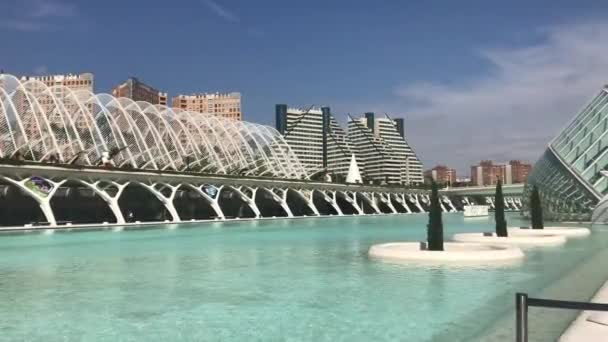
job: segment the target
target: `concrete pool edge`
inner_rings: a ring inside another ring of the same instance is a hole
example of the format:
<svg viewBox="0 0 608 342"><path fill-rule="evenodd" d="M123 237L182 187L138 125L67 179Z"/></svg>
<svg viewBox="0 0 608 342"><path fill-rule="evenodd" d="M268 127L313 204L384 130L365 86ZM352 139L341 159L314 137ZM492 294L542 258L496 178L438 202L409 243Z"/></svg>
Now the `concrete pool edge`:
<svg viewBox="0 0 608 342"><path fill-rule="evenodd" d="M538 229L515 227L509 227L508 232L514 236L535 236L554 235L563 236L567 238L573 238L586 237L590 235L592 231L588 228L580 227L556 227L550 226L542 229Z"/></svg>
<svg viewBox="0 0 608 342"><path fill-rule="evenodd" d="M498 262L515 262L523 259L525 255L519 248L511 246L503 246L474 243L444 242L444 251L432 251L420 248L421 243L417 242L390 242L380 244L372 245L368 252L370 258L388 262L423 263L435 263L465 265L472 264L470 265L484 264Z"/></svg>
<svg viewBox="0 0 608 342"><path fill-rule="evenodd" d="M457 233L452 236L452 240L459 242L505 245L514 245L524 247L551 247L564 245L567 241L565 237L550 234L546 234L534 236L528 236L516 235L505 237L500 237L496 236L496 233L490 233L493 235L485 235L485 233Z"/></svg>

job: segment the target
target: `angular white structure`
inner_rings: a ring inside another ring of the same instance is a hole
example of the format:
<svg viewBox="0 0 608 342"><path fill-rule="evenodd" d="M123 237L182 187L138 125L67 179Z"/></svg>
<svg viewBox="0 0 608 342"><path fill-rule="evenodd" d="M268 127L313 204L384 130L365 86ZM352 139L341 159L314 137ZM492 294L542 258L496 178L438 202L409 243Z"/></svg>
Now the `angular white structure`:
<svg viewBox="0 0 608 342"><path fill-rule="evenodd" d="M348 173L346 178L346 182L349 183L362 183L362 178L360 174L359 168L357 164L356 159L354 154L352 154Z"/></svg>
<svg viewBox="0 0 608 342"><path fill-rule="evenodd" d="M192 171L208 173L244 175L299 179L308 177L308 173L279 133L271 127L245 122L223 119L202 113L186 111L140 101L136 102L126 98L116 98L107 94L94 94L86 90L74 90L61 86L48 87L43 83L33 79L22 81L11 75L0 73L0 158L15 157L38 162L53 161L65 163L78 159L79 164L95 166L100 164L104 152L110 154L115 166L138 169Z"/></svg>

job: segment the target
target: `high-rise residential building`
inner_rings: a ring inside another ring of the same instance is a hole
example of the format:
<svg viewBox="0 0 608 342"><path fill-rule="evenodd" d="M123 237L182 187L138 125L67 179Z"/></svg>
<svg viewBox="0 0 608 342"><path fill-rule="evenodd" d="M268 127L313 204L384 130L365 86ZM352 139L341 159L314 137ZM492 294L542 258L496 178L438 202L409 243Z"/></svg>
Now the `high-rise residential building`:
<svg viewBox="0 0 608 342"><path fill-rule="evenodd" d="M483 160L477 165L471 166L471 183L474 185L481 186L492 185L496 184L498 179L501 178L504 183L503 174L503 166L496 164L490 160Z"/></svg>
<svg viewBox="0 0 608 342"><path fill-rule="evenodd" d="M608 84L598 91L595 97L580 110L572 120L549 144L547 149L534 166L528 177L522 200L524 213L528 212L531 186L537 186L541 196L544 218L552 220L570 220L591 221L604 224L608 222L608 201L604 200L608 194L608 129Z"/></svg>
<svg viewBox="0 0 608 342"><path fill-rule="evenodd" d="M230 93L206 93L187 95L178 95L172 99L172 105L174 108L178 108L189 111L194 111L213 115L224 118L236 120L242 120L241 99L241 94L237 92L232 92Z"/></svg>
<svg viewBox="0 0 608 342"><path fill-rule="evenodd" d="M345 179L348 171L352 154L349 140L346 134L332 115L329 107L303 109L291 108L284 104L277 104L275 108L276 122L276 129L283 135L285 140L299 159L311 174L326 171L330 174Z"/></svg>
<svg viewBox="0 0 608 342"><path fill-rule="evenodd" d="M532 164L522 162L518 160L511 160L505 167L510 168L511 176L511 183L516 184L521 183L525 183L529 174L532 169Z"/></svg>
<svg viewBox="0 0 608 342"><path fill-rule="evenodd" d="M477 165L471 166L471 183L474 185L483 186L496 184L499 178L505 184L516 184L525 182L528 175L531 169L531 165L517 160L512 160L508 163L504 164L494 164L494 162L490 160L483 160Z"/></svg>
<svg viewBox="0 0 608 342"><path fill-rule="evenodd" d="M406 184L418 184L423 182L422 164L406 140L403 119L393 120L387 116L380 118L376 118L374 113L369 112L359 119L350 118L348 125L348 135L361 170L366 179L378 182Z"/></svg>
<svg viewBox="0 0 608 342"><path fill-rule="evenodd" d="M424 172L424 176L425 180L429 182L432 180L440 184L454 184L458 182L456 174L456 170L448 167L444 165L437 165L431 169Z"/></svg>
<svg viewBox="0 0 608 342"><path fill-rule="evenodd" d="M131 99L135 101L145 101L154 104L167 105L167 92L162 92L134 77L130 77L125 81L112 89L112 95L116 97L123 97Z"/></svg>
<svg viewBox="0 0 608 342"><path fill-rule="evenodd" d="M55 87L55 94L61 96L65 95L65 89L58 86L62 86L72 90L86 90L92 92L94 91L94 75L91 73L83 73L79 74L60 74L52 75L30 76L23 76L20 78L21 82L26 82L29 80L39 81L48 87Z"/></svg>

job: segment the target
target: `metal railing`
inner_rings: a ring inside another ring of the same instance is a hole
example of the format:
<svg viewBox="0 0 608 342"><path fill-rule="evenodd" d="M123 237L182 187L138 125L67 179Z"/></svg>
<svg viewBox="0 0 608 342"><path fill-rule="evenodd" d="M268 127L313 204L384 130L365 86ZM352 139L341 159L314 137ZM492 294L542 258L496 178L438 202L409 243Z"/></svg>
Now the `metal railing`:
<svg viewBox="0 0 608 342"><path fill-rule="evenodd" d="M529 296L524 293L517 293L515 298L516 302L516 342L528 342L528 307L532 306L537 307L578 310L601 311L608 311L608 304L570 301L544 299L527 297Z"/></svg>

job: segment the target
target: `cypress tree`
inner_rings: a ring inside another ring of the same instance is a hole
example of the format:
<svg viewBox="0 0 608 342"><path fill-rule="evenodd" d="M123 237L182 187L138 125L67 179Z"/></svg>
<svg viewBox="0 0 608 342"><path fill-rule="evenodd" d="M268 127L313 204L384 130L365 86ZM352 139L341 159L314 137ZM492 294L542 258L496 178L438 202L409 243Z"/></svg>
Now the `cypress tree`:
<svg viewBox="0 0 608 342"><path fill-rule="evenodd" d="M439 203L438 186L434 180L432 183L432 189L430 201L429 218L429 222L427 226L427 237L428 249L434 251L443 251L443 233L442 214L440 202Z"/></svg>
<svg viewBox="0 0 608 342"><path fill-rule="evenodd" d="M534 184L531 194L530 199L530 203L531 221L533 229L542 229L544 228L542 208L540 196L538 189Z"/></svg>
<svg viewBox="0 0 608 342"><path fill-rule="evenodd" d="M504 208L504 200L502 190L502 183L499 178L496 185L495 202L495 213L496 231L496 235L500 237L507 237L508 235L507 228L507 224L505 219Z"/></svg>

